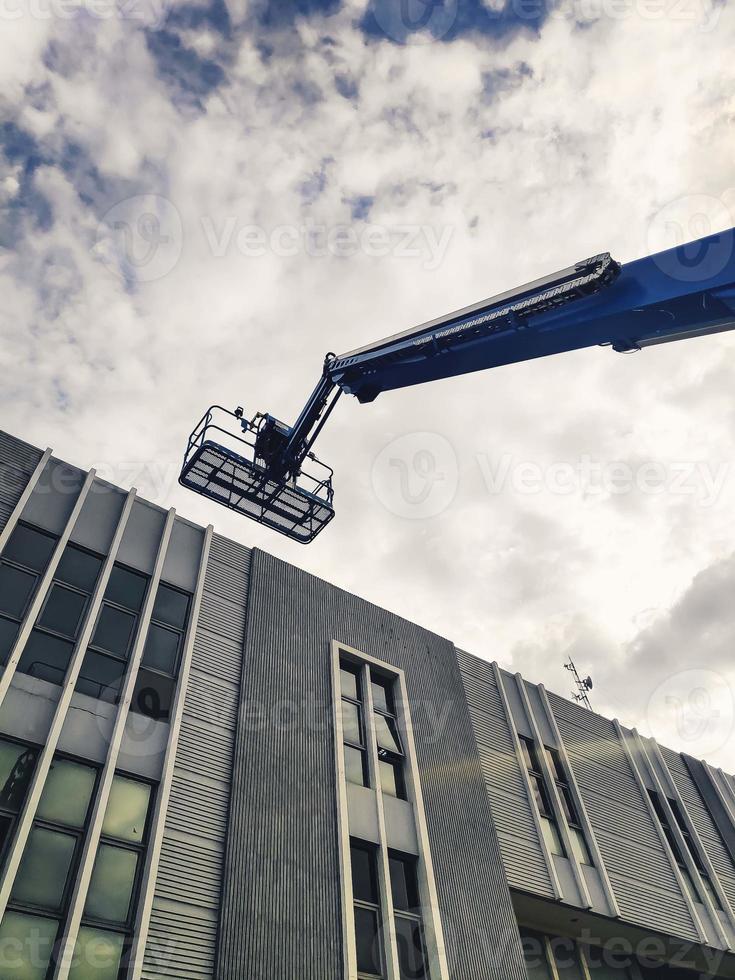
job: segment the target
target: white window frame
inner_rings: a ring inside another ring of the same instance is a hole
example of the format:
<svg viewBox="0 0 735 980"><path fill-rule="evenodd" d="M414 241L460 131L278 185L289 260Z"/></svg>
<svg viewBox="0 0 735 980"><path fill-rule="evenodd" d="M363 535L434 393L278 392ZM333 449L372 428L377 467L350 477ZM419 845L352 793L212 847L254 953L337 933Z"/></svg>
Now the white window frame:
<svg viewBox="0 0 735 980"><path fill-rule="evenodd" d="M337 798L345 980L358 980L353 908L354 904L350 858L350 837L341 704L340 662L342 653L361 666L362 698L371 790L376 794L379 840L376 846L383 929L385 940L384 958L386 967L386 980L400 980L388 857L388 843L384 818L383 799L378 772L378 754L373 717L373 704L368 667L374 667L381 674L391 677L396 685L395 708L404 754L404 780L407 802L412 806L418 843L417 872L426 958L430 980L450 980L424 808L423 798L404 671L333 639L330 645L335 762Z"/></svg>

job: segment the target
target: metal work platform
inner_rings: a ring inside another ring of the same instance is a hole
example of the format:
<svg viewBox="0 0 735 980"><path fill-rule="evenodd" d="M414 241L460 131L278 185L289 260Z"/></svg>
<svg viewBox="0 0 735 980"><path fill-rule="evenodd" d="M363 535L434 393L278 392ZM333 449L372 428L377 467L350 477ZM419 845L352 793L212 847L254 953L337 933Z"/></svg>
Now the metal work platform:
<svg viewBox="0 0 735 980"><path fill-rule="evenodd" d="M190 436L179 481L181 485L304 544L311 542L334 517L332 480L333 470L309 454L308 458L314 472L306 472L303 467L297 477L276 478L257 454L258 437L269 421L269 417L259 413L250 421L242 418L240 412L231 412L220 406L212 406L202 418Z"/></svg>

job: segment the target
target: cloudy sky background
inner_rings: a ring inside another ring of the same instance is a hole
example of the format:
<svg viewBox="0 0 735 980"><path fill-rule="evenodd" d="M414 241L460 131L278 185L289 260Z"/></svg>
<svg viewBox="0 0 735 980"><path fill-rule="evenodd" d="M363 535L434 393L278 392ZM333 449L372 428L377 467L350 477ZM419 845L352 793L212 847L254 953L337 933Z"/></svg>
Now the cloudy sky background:
<svg viewBox="0 0 735 980"><path fill-rule="evenodd" d="M562 665L569 653L595 678L594 707L667 743L735 771L735 552L732 510L735 481L734 336L721 336L623 356L595 349L386 395L369 407L344 398L318 445L319 455L335 467L337 519L307 550L180 489L175 481L187 434L207 406L215 402L294 419L318 376L325 351L344 351L605 250L624 261L734 224L735 9L706 0L515 0L450 0L434 8L357 0L216 0L212 5L152 0L1 0L0 5L0 340L0 426L146 496L246 544L259 546L566 694L571 682ZM405 27L423 12L429 21L423 33Z"/></svg>

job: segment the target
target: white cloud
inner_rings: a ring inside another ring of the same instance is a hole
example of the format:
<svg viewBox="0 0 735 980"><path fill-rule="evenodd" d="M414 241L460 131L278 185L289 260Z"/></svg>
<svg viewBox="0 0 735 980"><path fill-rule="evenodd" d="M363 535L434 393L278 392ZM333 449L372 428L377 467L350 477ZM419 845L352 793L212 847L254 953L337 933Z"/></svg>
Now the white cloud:
<svg viewBox="0 0 735 980"><path fill-rule="evenodd" d="M22 235L16 261L0 267L4 295L2 426L79 464L107 466L106 473L245 543L257 545L443 633L474 653L522 666L531 678L566 691L563 655L570 648L601 681L600 705L613 712L630 675L629 652L645 621L659 622L698 573L729 555L735 442L731 394L733 337L716 337L623 357L597 349L386 395L367 408L343 399L317 450L336 470L337 519L311 549L303 550L187 493L174 483L188 431L210 402L269 410L290 421L315 382L326 350L346 350L603 250L628 261L672 232L657 216L671 203L682 230L696 237L703 196L714 224L732 223L733 9L722 7L716 31L699 21L603 15L580 30L568 9L547 21L540 34L405 47L367 41L354 25L356 5L268 35L269 55L254 30L219 45L228 81L200 98L203 110L173 99L136 24L117 19L14 24L0 60L8 113L59 160L75 145L77 167L42 166L35 181L56 216L52 228ZM489 494L478 457L494 466L503 454L548 468L587 457L632 466L702 463L730 467L720 495L705 508L698 493L600 493L520 492L511 485ZM452 233L443 263L432 270L426 248L417 256L311 256L300 241L295 254L247 257L237 245L241 229L341 225L351 222L351 198L375 198L365 220L393 232L406 224ZM428 431L449 439L458 460L459 485L449 509L424 521L405 520L376 498L371 477L374 461L393 438ZM120 199L161 194L181 217L180 259L166 276L131 287L103 262L99 221ZM206 228L222 233L235 223L223 255L214 255ZM198 55L213 58L213 33L201 33ZM55 61L40 56L53 38Z"/></svg>

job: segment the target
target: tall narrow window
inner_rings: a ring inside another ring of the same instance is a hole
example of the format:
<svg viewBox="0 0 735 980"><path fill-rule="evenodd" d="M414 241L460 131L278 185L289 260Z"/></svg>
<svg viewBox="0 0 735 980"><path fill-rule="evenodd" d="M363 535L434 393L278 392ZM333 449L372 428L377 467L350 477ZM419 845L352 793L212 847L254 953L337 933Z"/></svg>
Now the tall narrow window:
<svg viewBox="0 0 735 980"><path fill-rule="evenodd" d="M18 977L44 979L60 924L67 914L96 782L96 770L88 765L57 757L51 765L15 879L8 908L0 926L0 936L18 939Z"/></svg>
<svg viewBox="0 0 735 980"><path fill-rule="evenodd" d="M350 848L355 935L357 962L357 973L359 978L381 978L385 977L381 932L380 898L377 871L376 850L367 845L352 840Z"/></svg>
<svg viewBox="0 0 735 980"><path fill-rule="evenodd" d="M697 902L702 902L702 897L698 891L668 818L660 796L656 791L648 789L648 792L655 812L675 861L684 879L692 899ZM701 886L706 891L716 908L721 909L721 904L683 814L676 801L667 798L672 813L699 875Z"/></svg>
<svg viewBox="0 0 735 980"><path fill-rule="evenodd" d="M166 584L160 584L157 593L132 703L131 710L158 720L169 718L180 662L188 616L190 601L189 595Z"/></svg>
<svg viewBox="0 0 735 980"><path fill-rule="evenodd" d="M406 791L404 775L404 755L395 707L393 679L383 677L371 668L371 685L373 704L373 721L378 752L378 766L382 793L402 799L406 799Z"/></svg>
<svg viewBox="0 0 735 980"><path fill-rule="evenodd" d="M525 964L529 980L555 980L548 960L546 937L542 934L521 928L520 932Z"/></svg>
<svg viewBox="0 0 735 980"><path fill-rule="evenodd" d="M13 835L17 818L24 802L37 759L37 753L35 749L22 744L3 739L0 742L0 866L7 847Z"/></svg>
<svg viewBox="0 0 735 980"><path fill-rule="evenodd" d="M70 660L81 631L102 564L103 558L71 544L65 548L43 606L18 663L18 670L59 685L63 683Z"/></svg>
<svg viewBox="0 0 735 980"><path fill-rule="evenodd" d="M114 778L102 829L70 973L70 980L116 980L132 931L137 893L147 840L152 789L150 785L117 773ZM96 970L90 973L92 964Z"/></svg>
<svg viewBox="0 0 735 980"><path fill-rule="evenodd" d="M567 856L560 836L556 818L538 757L535 744L532 739L519 735L519 739L531 786L541 820L541 825L546 845L551 853L558 856Z"/></svg>
<svg viewBox="0 0 735 980"><path fill-rule="evenodd" d="M415 858L389 852L389 865L400 976L400 980L424 980L427 976L427 964Z"/></svg>
<svg viewBox="0 0 735 980"><path fill-rule="evenodd" d="M546 747L547 756L552 770L566 820L569 828L572 847L576 860L581 864L592 866L593 862L590 850L586 840L577 809L574 801L566 772L559 752L555 749Z"/></svg>
<svg viewBox="0 0 735 980"><path fill-rule="evenodd" d="M341 711L343 734L345 772L347 781L357 785L369 786L368 767L365 733L362 685L362 678L360 668L347 661L342 661L340 665Z"/></svg>
<svg viewBox="0 0 735 980"><path fill-rule="evenodd" d="M6 663L17 637L21 624L35 593L40 579L47 567L56 544L56 537L26 524L18 524L13 531L0 558L0 667Z"/></svg>
<svg viewBox="0 0 735 980"><path fill-rule="evenodd" d="M88 695L116 703L137 629L139 616L148 584L148 577L116 564L112 570L99 613L90 645L84 659L75 690Z"/></svg>

